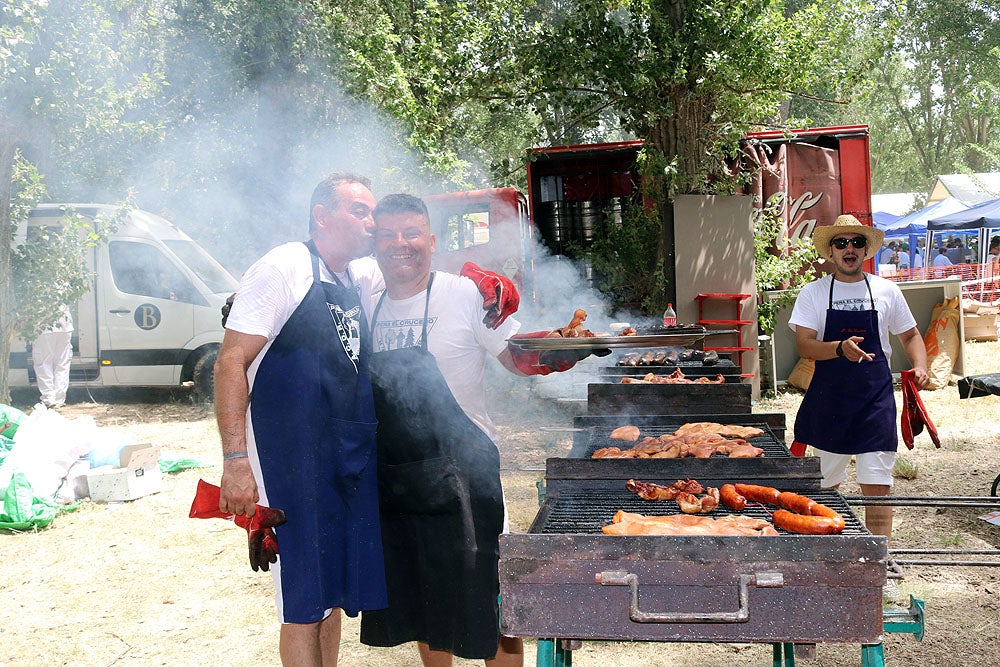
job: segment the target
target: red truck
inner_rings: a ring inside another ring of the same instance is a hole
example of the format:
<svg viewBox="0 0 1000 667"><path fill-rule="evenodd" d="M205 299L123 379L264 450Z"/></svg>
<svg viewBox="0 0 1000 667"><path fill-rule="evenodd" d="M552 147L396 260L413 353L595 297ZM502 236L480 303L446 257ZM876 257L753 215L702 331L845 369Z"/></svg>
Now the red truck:
<svg viewBox="0 0 1000 667"><path fill-rule="evenodd" d="M564 259L573 247L585 247L613 224L620 224L623 209L642 203L642 189L635 161L642 141L538 148L530 148L527 169L527 197L511 187L425 197L438 243L436 261L440 269L457 272L466 260L510 276L529 299L533 294L535 265L545 253ZM840 213L851 213L865 224L872 224L868 128L864 124L786 132L752 132L743 139L741 168L758 174L745 193L766 201L775 194L779 196L789 238L809 238L815 225L831 224Z"/></svg>

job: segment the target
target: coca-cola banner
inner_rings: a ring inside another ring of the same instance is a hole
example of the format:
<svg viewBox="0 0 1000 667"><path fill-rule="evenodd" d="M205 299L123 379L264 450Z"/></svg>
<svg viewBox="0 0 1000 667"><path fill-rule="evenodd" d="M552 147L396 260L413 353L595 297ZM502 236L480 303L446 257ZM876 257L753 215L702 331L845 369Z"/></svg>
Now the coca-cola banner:
<svg viewBox="0 0 1000 667"><path fill-rule="evenodd" d="M783 220L787 240L793 244L801 240L810 240L815 226L832 224L842 211L840 162L837 150L801 143L785 143L777 145L763 145L747 146L746 151L761 166L753 186L757 206L766 205L773 206Z"/></svg>

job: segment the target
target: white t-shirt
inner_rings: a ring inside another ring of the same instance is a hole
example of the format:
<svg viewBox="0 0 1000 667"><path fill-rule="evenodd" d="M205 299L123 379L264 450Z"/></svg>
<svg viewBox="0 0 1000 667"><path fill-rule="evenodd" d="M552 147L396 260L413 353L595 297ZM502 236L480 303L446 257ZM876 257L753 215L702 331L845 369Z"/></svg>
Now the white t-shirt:
<svg viewBox="0 0 1000 667"><path fill-rule="evenodd" d="M934 258L933 262L933 266L936 267L951 266L953 264L949 257L945 254L938 253Z"/></svg>
<svg viewBox="0 0 1000 667"><path fill-rule="evenodd" d="M487 358L501 354L507 347L506 340L520 329L520 323L510 317L494 331L483 324L482 294L471 280L450 273L435 272L427 314L428 350L435 358L449 388L465 414L493 440L495 435L495 428L487 412L484 382L484 371ZM420 345L425 312L426 290L412 297L396 301L386 296L371 327L374 352L378 352ZM370 319L374 316L380 293L373 293L371 305L367 310Z"/></svg>
<svg viewBox="0 0 1000 667"><path fill-rule="evenodd" d="M916 322L912 315L899 287L893 282L877 276L866 274L878 314L879 334L882 348L887 361L891 358L891 346L888 334L898 335L916 326ZM830 284L834 277L830 274L803 287L796 299L788 326L794 331L799 325L819 332L817 339L823 342L827 311L830 301ZM851 283L836 281L833 292L833 310L867 310L871 308L870 298L867 285L863 280Z"/></svg>
<svg viewBox="0 0 1000 667"><path fill-rule="evenodd" d="M259 364L284 325L305 297L313 283L311 254L305 244L300 242L290 242L274 248L247 269L242 277L225 328L251 335L258 335L267 338L267 342L248 370L248 378L251 388ZM353 285L360 290L359 283L350 268L344 274L338 274L338 279L345 285ZM324 263L320 260L320 277L323 282L334 282Z"/></svg>

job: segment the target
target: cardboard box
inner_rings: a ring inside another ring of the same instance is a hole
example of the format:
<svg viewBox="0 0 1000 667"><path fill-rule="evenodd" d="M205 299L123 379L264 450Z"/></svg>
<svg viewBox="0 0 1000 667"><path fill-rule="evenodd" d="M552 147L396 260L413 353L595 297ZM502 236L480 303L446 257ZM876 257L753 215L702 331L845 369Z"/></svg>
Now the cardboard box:
<svg viewBox="0 0 1000 667"><path fill-rule="evenodd" d="M998 340L997 322L997 314L985 312L981 310L978 314L963 313L964 325L964 340L989 341L994 341Z"/></svg>
<svg viewBox="0 0 1000 667"><path fill-rule="evenodd" d="M86 474L90 498L96 502L112 502L133 500L143 496L158 492L162 489L162 475L158 464L159 447L147 444L138 444L123 447L120 454L121 467L107 465L92 469Z"/></svg>

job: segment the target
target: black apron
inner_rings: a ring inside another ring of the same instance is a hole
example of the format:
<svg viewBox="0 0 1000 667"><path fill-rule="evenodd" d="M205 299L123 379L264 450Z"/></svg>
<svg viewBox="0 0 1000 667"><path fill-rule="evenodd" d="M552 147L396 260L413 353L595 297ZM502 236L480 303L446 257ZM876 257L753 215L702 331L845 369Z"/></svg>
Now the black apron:
<svg viewBox="0 0 1000 667"><path fill-rule="evenodd" d="M831 277L829 304L822 341L842 340L856 335L865 338L860 344L861 349L872 357L872 361L851 362L845 356L816 362L813 376L796 416L794 431L794 440L828 452L843 454L854 454L877 451L896 451L898 444L896 429L896 409L890 368L882 348L878 324L878 316L868 279L865 275L872 309L856 311L834 310L832 306L833 284L837 281Z"/></svg>
<svg viewBox="0 0 1000 667"><path fill-rule="evenodd" d="M250 412L256 450L261 470L261 485L271 506L283 509L289 520L275 530L280 548L276 580L280 596L281 622L310 623L322 620L327 609L339 607L352 617L362 609L384 608L386 600L378 516L375 452L375 414L367 363L367 324L356 289L344 286L331 271L337 285L320 281L319 257L310 241L313 284L268 349L258 367L250 399Z"/></svg>
<svg viewBox="0 0 1000 667"><path fill-rule="evenodd" d="M466 659L494 658L499 640L498 540L503 527L503 502L499 471L499 452L490 438L468 418L453 396L427 345L427 313L433 277L428 283L420 345L372 354L372 378L378 419L378 464L380 507L389 608L362 614L361 642L373 646L393 646L412 641L426 642L431 649L447 651ZM371 319L374 327L384 293Z"/></svg>

